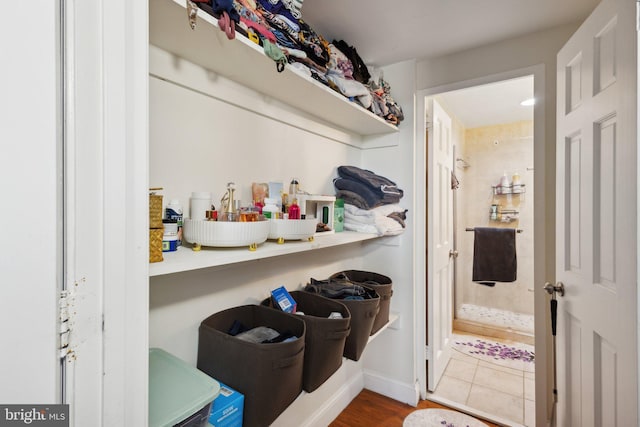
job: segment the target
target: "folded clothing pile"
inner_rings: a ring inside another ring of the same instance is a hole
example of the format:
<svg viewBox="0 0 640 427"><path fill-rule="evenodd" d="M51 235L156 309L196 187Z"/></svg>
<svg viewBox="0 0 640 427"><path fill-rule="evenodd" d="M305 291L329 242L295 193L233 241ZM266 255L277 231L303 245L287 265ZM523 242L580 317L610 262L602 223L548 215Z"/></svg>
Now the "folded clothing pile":
<svg viewBox="0 0 640 427"><path fill-rule="evenodd" d="M369 290L359 285L353 283L347 280L332 279L324 280L318 280L311 278L309 284L305 287L305 291L308 292L318 294L331 299L336 299L359 300L370 299L373 297L373 293Z"/></svg>
<svg viewBox="0 0 640 427"><path fill-rule="evenodd" d="M193 0L204 10L218 19L221 30L225 31L230 39L235 37L235 31L256 41L264 48L266 54L278 64L277 71L283 71L285 61L315 79L361 105L366 109L395 125L404 119L401 107L390 97L390 87L379 72L373 79L368 69L354 47L342 40L334 40L331 44L303 20L301 11L303 0Z"/></svg>
<svg viewBox="0 0 640 427"><path fill-rule="evenodd" d="M362 169L355 166L344 165L337 168L338 177L334 179L334 185L336 189L336 197L344 200L344 229L359 232L376 234L380 236L401 234L404 230L407 210L399 204L404 192L392 181L371 171Z"/></svg>

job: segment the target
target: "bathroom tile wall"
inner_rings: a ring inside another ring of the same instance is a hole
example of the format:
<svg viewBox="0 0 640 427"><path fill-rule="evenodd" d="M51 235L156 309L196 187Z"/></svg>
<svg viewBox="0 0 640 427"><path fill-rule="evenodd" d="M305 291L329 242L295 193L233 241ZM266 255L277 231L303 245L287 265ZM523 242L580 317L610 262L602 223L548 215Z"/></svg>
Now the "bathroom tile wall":
<svg viewBox="0 0 640 427"><path fill-rule="evenodd" d="M457 147L457 157L462 158L469 164L468 168L456 167L455 172L460 184L457 196L457 237L459 255L457 269L456 306L466 303L512 311L525 314L533 314L533 176L533 121L521 121L512 123L469 129L464 130L464 137ZM473 233L464 231L466 227L510 227L522 229L523 233L516 234L516 246L518 261L518 281L511 283L497 283L494 288L476 284L471 281L473 253ZM518 173L526 189L524 194L516 195L493 195L492 186L498 185L504 172L511 180L514 173ZM519 218L509 223L490 220L490 206L494 203L500 204L503 208L519 210Z"/></svg>

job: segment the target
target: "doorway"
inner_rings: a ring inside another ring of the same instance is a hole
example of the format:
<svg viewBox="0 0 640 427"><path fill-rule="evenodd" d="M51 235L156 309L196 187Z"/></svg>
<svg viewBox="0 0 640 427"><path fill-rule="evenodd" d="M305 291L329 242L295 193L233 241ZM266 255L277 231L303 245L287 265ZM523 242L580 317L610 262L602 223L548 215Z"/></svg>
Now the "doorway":
<svg viewBox="0 0 640 427"><path fill-rule="evenodd" d="M435 395L518 424L535 425L534 364L533 235L533 205L534 183L533 152L533 75L440 94L435 97L451 117L455 152L453 171L454 226L453 291L453 326L452 355L435 390ZM482 284L472 281L474 258L474 231L476 227L516 229L517 275L515 282Z"/></svg>
<svg viewBox="0 0 640 427"><path fill-rule="evenodd" d="M534 249L544 243L536 241L536 235L544 231L542 227L535 227L536 219L544 219L544 207L537 204L542 194L534 193L534 188L544 188L544 179L536 168L544 169L544 102L531 106L519 106L520 102L530 98L543 100L544 80L539 66L527 69L420 92L418 99L436 99L452 117L455 148L453 169L458 188L454 193L454 251L459 257L453 261L453 323L452 358L444 369L444 383L439 383L432 393L426 391L426 366L418 367L425 371L424 384L419 374L422 398L438 401L506 423L535 425L536 377L542 377L538 384L543 402L546 394L546 346L543 326L536 342L536 323L544 325L545 299L538 294L534 285L544 276L544 257L536 259ZM471 281L474 233L467 230L475 227L514 228L523 232L516 234L518 261L518 279L512 283L498 283L490 289ZM485 348L468 348L477 353L497 351L497 357L513 357L520 360L491 366L490 361L460 350L474 343ZM478 401L479 394L494 395L508 390L512 392L503 403ZM514 177L518 191L501 192L498 186L503 178L513 185ZM509 107L498 106L507 96L499 93L508 93L519 99L517 105ZM490 107L503 108L503 114L517 113L506 118L490 117ZM542 354L539 375L534 374L535 354ZM430 351L426 325L423 330L427 357ZM425 325L432 320L427 307L425 314ZM457 383L462 389L451 389L451 383ZM429 283L428 272L424 270L425 284ZM425 161L425 171L430 162ZM499 381L493 385L489 380Z"/></svg>

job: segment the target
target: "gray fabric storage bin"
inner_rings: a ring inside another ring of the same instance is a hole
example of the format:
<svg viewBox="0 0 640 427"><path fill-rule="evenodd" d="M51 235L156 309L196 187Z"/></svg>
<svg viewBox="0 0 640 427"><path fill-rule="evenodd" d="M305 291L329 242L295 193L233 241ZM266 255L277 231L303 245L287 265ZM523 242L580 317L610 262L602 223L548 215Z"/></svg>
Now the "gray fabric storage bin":
<svg viewBox="0 0 640 427"><path fill-rule="evenodd" d="M382 327L388 323L390 310L390 301L393 294L392 285L392 280L387 276L373 272L357 270L347 270L333 274L330 278L338 280L345 280L366 287L373 288L378 294L380 298L380 308L372 327L371 336L379 331Z"/></svg>
<svg viewBox="0 0 640 427"><path fill-rule="evenodd" d="M379 308L380 298L373 288L362 287L361 291L365 292L366 299L358 300L345 299L344 296L335 296L329 299L322 290L328 286L344 282L331 279L325 280L316 280L312 278L310 284L305 287L306 292L319 294L328 299L338 301L346 306L351 315L351 331L346 340L343 355L348 358L355 361L359 360L368 342L372 330L373 324L378 313Z"/></svg>
<svg viewBox="0 0 640 427"><path fill-rule="evenodd" d="M258 305L246 305L228 309L214 314L202 321L199 330L197 367L205 373L237 390L245 396L243 426L248 427L269 425L295 400L302 390L302 382L306 327L304 321L297 316ZM227 334L235 321L239 321L248 329L265 326L280 332L290 331L299 338L289 342L265 344L248 342Z"/></svg>
<svg viewBox="0 0 640 427"><path fill-rule="evenodd" d="M345 305L338 301L307 292L299 291L290 291L289 293L296 302L298 311L305 312L300 317L306 323L304 364L303 375L303 389L307 392L312 392L325 382L328 378L340 368L346 341L350 331L351 316L349 311ZM333 311L342 314L343 319L332 319L328 318ZM272 298L262 301L262 305L273 307Z"/></svg>

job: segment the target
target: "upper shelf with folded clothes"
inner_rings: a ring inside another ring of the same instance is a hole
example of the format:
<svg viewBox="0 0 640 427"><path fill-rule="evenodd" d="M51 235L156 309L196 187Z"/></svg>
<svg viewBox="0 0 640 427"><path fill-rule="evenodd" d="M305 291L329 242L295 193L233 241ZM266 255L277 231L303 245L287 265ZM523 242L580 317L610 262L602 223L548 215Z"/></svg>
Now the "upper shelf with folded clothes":
<svg viewBox="0 0 640 427"><path fill-rule="evenodd" d="M241 35L237 30L235 39L229 39L228 31L221 31L218 20L198 7L195 20L195 28L191 29L186 0L151 0L149 6L149 43L161 49L293 107L297 110L317 118L330 125L363 136L383 135L397 132L397 127L334 90L316 80L303 71L288 64L284 68L283 72L278 72L274 60L266 54L262 46Z"/></svg>

